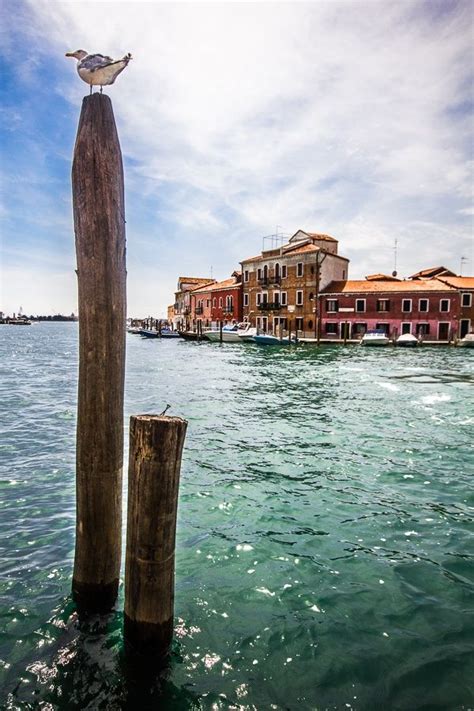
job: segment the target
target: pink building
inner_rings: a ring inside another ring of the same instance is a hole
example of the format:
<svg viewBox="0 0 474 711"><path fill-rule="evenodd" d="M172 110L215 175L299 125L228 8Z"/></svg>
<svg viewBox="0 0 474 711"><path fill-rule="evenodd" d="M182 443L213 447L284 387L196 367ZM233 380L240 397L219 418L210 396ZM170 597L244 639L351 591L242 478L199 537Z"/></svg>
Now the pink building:
<svg viewBox="0 0 474 711"><path fill-rule="evenodd" d="M411 333L428 341L448 341L458 334L460 309L460 294L456 289L438 279L420 280L400 280L382 275L375 275L364 280L334 281L320 293L321 339L359 339L367 330L376 329L384 330L392 338L405 333Z"/></svg>
<svg viewBox="0 0 474 711"><path fill-rule="evenodd" d="M234 272L230 278L222 281L213 283L193 290L190 295L190 316L193 327L200 321L204 327L208 327L221 321L226 322L242 321L242 293L241 272Z"/></svg>

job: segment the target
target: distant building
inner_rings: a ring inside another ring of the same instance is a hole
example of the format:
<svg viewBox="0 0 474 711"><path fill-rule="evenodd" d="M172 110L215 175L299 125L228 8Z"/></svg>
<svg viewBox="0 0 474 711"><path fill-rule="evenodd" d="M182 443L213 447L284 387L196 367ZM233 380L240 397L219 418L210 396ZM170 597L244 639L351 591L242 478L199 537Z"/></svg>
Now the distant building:
<svg viewBox="0 0 474 711"><path fill-rule="evenodd" d="M240 272L234 271L230 278L219 282L215 282L194 290L191 293L191 318L194 326L199 321L206 327L217 324L221 321L226 322L238 322L242 320L242 284Z"/></svg>
<svg viewBox="0 0 474 711"><path fill-rule="evenodd" d="M287 244L280 247L262 251L261 255L242 260L243 308L243 318L264 331L276 333L278 329L297 329L310 335L315 335L319 327L317 309L318 295L331 281L348 279L349 260L338 255L338 240L326 234L312 233L299 230L290 239Z"/></svg>
<svg viewBox="0 0 474 711"><path fill-rule="evenodd" d="M440 275L435 278L440 281L457 290L459 294L459 320L458 337L463 338L466 334L474 331L474 277L450 276Z"/></svg>
<svg viewBox="0 0 474 711"><path fill-rule="evenodd" d="M179 277L175 297L173 321L174 328L183 329L189 328L191 317L191 305L190 292L207 284L213 283L216 281L208 278L186 277Z"/></svg>
<svg viewBox="0 0 474 711"><path fill-rule="evenodd" d="M383 330L390 337L408 333L433 341L448 341L458 335L460 306L460 295L458 290L438 279L428 279L418 278L413 280L381 279L370 279L362 280L333 281L323 289L320 295L320 309L322 325L321 338L326 339L359 339L367 330L376 329Z"/></svg>
<svg viewBox="0 0 474 711"><path fill-rule="evenodd" d="M441 276L456 276L453 272L442 266L437 267L433 267L422 270L410 276L409 279L415 280L422 279L429 279Z"/></svg>

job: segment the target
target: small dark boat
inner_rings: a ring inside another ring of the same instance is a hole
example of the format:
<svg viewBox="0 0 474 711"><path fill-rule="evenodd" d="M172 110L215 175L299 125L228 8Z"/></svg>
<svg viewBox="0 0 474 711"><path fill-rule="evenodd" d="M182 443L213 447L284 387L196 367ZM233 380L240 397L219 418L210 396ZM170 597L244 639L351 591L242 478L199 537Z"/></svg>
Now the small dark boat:
<svg viewBox="0 0 474 711"><path fill-rule="evenodd" d="M161 336L160 335L159 331L151 329L140 329L139 334L140 332L140 335L146 338L158 338Z"/></svg>
<svg viewBox="0 0 474 711"><path fill-rule="evenodd" d="M190 340L196 341L203 337L197 332L191 331L182 331L184 332L179 332L179 336L184 339L187 340L192 341Z"/></svg>

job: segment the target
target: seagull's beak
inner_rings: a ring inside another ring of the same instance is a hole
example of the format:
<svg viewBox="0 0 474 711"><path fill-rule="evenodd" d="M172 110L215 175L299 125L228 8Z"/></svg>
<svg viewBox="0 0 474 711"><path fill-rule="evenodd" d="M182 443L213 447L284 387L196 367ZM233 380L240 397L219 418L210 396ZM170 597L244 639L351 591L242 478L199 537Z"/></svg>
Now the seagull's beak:
<svg viewBox="0 0 474 711"><path fill-rule="evenodd" d="M73 57L74 55L74 53L72 52L68 52L64 55L67 57Z"/></svg>

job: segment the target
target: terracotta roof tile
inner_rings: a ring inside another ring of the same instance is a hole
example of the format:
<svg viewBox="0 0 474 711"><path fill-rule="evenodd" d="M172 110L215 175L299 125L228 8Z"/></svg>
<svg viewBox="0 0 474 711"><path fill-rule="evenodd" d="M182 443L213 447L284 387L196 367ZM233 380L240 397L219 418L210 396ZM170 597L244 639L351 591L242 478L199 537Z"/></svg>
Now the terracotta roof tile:
<svg viewBox="0 0 474 711"><path fill-rule="evenodd" d="M308 234L311 238L316 239L323 241L339 242L338 241L338 240L329 235L325 234L317 233L306 232L302 230L306 234Z"/></svg>
<svg viewBox="0 0 474 711"><path fill-rule="evenodd" d="M378 281L356 280L351 280L347 281L332 281L321 293L335 294L338 293L360 293L377 292L381 293L390 292L452 292L453 288L437 280L431 280L411 281L407 280L401 281Z"/></svg>
<svg viewBox="0 0 474 711"><path fill-rule="evenodd" d="M209 284L202 287L199 287L193 290L192 294L199 293L204 293L222 289L228 289L234 287L240 287L240 282L237 282L234 277L232 277L225 280L218 282L214 282Z"/></svg>
<svg viewBox="0 0 474 711"><path fill-rule="evenodd" d="M441 281L455 288L460 289L474 289L474 277L470 277L468 276L464 277L460 276L441 276L436 277L436 280Z"/></svg>
<svg viewBox="0 0 474 711"><path fill-rule="evenodd" d="M212 281L212 279L208 278L185 277L184 277L182 276L178 278L178 282L183 282L192 284L193 283L206 283Z"/></svg>
<svg viewBox="0 0 474 711"><path fill-rule="evenodd" d="M409 277L411 279L424 278L428 278L438 276L445 274L449 276L455 276L453 272L443 266L436 266L438 267L433 267L422 270L414 274Z"/></svg>

